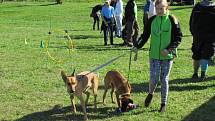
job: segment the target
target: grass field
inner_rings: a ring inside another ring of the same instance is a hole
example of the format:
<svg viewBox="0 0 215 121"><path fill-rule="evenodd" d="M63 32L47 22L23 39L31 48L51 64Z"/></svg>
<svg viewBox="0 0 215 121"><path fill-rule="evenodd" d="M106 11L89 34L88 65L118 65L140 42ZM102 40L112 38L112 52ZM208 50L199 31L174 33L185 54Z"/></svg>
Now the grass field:
<svg viewBox="0 0 215 121"><path fill-rule="evenodd" d="M104 106L101 104L103 92L103 78L108 70L114 69L118 70L127 77L128 73L129 55L129 48L118 45L103 47L103 35L96 31L92 31L92 18L89 17L91 9L96 3L65 3L62 5L53 5L52 3L40 2L6 2L0 5L0 39L1 37L0 47L0 120L15 120L20 121L24 120L28 121L32 120L36 121L41 120L41 121L70 120L83 120L83 113L79 112L75 114L70 112L70 101L63 81L60 75L60 71L63 70L70 74L75 67L77 73L86 70L92 70L113 58L125 53L126 55L109 65L99 70L100 80L100 85L98 99L98 112L92 112L93 106L89 106L88 116L90 120L139 121L215 121L215 67L210 65L208 73L208 79L202 82L195 82L190 79L192 75L192 68L191 49L192 37L189 31L189 18L192 6L179 6L171 7L171 12L179 18L184 37L178 51L179 57L175 60L170 77L170 90L168 100L167 112L163 114L158 112L160 105L160 85L157 90L152 105L148 108L144 108L143 102L147 94L149 75L148 52L149 43L139 52L137 61L132 61L131 66L130 78L129 82L132 84L133 100L141 106L135 110L122 114L116 115L111 112L115 112L116 104L111 103L109 93L107 99L110 104ZM64 31L65 29L69 31L69 34L75 44L75 50L70 52L67 48L67 42ZM142 32L143 27L142 22L142 15L141 4L138 4L138 20ZM45 43L49 39L49 44L48 51L44 48L40 47L41 41ZM122 43L122 39L114 38L114 43L118 44ZM49 30L52 32L50 39L48 35ZM92 96L89 104L93 104ZM25 45L25 38L27 43ZM51 56L46 53L49 52Z"/></svg>

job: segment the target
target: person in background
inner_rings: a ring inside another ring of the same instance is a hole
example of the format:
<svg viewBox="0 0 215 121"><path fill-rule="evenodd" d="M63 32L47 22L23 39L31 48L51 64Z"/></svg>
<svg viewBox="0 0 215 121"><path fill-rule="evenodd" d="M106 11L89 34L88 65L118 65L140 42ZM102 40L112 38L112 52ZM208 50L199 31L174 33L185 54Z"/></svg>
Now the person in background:
<svg viewBox="0 0 215 121"><path fill-rule="evenodd" d="M135 0L128 0L128 1L125 8L125 19L126 25L125 23L126 29L127 41L124 41L127 43L124 43L128 46L132 46L135 42L136 43L138 37L138 33L139 29L137 21L137 8Z"/></svg>
<svg viewBox="0 0 215 121"><path fill-rule="evenodd" d="M190 31L193 37L192 50L193 54L192 56L193 62L193 66L194 72L191 79L196 80L200 77L198 77L198 71L200 66L201 68L201 74L200 81L203 81L206 77L206 73L208 69L209 58L210 60L214 54L215 48L215 7L214 3L210 0L202 0L201 2L196 4L193 9L190 18Z"/></svg>
<svg viewBox="0 0 215 121"><path fill-rule="evenodd" d="M123 4L122 0L116 0L116 5L114 10L115 14L116 22L116 36L120 38L122 35L122 20L123 8Z"/></svg>
<svg viewBox="0 0 215 121"><path fill-rule="evenodd" d="M100 5L97 5L92 8L92 13L91 11L90 17L93 17L94 22L93 25L93 30L95 30L95 25L97 22L97 28L99 31L99 27L100 23L99 25L100 19L100 12L102 8L102 5L98 4Z"/></svg>
<svg viewBox="0 0 215 121"><path fill-rule="evenodd" d="M114 19L115 19L114 14L114 9L111 5L110 7L110 2L111 1L107 0L105 2L105 4L102 8L101 14L103 22L102 23L102 29L104 33L104 43L105 47L107 45L108 37L108 32L110 35L110 44L113 45L113 33Z"/></svg>
<svg viewBox="0 0 215 121"><path fill-rule="evenodd" d="M160 79L161 83L161 101L160 112L165 112L166 110L167 101L169 89L168 80L169 82L169 77L175 55L175 51L174 51L178 46L180 43L182 38L182 34L178 20L172 15L169 14L168 4L166 0L156 0L155 5L157 15L151 17L144 28L144 32L138 40L137 44L135 45L134 46L133 50L137 51L135 50L142 48L145 43L146 43L150 36L151 34L150 49L149 54L150 72L149 91L147 96L145 100L145 107L148 107L151 103L157 84Z"/></svg>
<svg viewBox="0 0 215 121"><path fill-rule="evenodd" d="M146 3L143 8L144 11L143 16L143 25L145 26L147 25L145 25L148 19L148 15L150 3L150 0L146 0Z"/></svg>
<svg viewBox="0 0 215 121"><path fill-rule="evenodd" d="M155 0L147 0L145 7L144 5L144 10L143 23L145 27L147 22L150 18L151 17L155 15L156 15L155 4Z"/></svg>
<svg viewBox="0 0 215 121"><path fill-rule="evenodd" d="M146 5L144 7L143 24L145 28L147 22L152 16L156 15L155 6L155 0L147 0Z"/></svg>
<svg viewBox="0 0 215 121"><path fill-rule="evenodd" d="M155 0L150 0L149 10L148 14L148 18L149 20L152 16L156 15L155 2Z"/></svg>
<svg viewBox="0 0 215 121"><path fill-rule="evenodd" d="M110 2L110 6L112 6L115 10L116 4L116 2L118 1L114 0L109 0Z"/></svg>

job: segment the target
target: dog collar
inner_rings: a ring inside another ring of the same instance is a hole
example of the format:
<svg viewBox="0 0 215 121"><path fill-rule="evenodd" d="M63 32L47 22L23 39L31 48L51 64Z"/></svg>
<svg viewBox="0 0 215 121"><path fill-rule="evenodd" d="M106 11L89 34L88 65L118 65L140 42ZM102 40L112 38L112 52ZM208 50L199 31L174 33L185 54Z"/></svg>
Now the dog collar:
<svg viewBox="0 0 215 121"><path fill-rule="evenodd" d="M118 95L122 98L123 96L130 95L130 93L124 93L120 95Z"/></svg>

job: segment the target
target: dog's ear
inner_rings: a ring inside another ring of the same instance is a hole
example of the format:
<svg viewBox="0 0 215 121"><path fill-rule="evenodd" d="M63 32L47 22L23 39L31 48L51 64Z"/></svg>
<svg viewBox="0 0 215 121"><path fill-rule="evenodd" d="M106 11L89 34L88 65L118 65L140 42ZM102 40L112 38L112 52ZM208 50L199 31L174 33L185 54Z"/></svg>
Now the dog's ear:
<svg viewBox="0 0 215 121"><path fill-rule="evenodd" d="M61 74L62 78L66 84L67 77L64 71L61 71Z"/></svg>
<svg viewBox="0 0 215 121"><path fill-rule="evenodd" d="M74 69L72 74L70 75L73 76L75 75L75 69Z"/></svg>

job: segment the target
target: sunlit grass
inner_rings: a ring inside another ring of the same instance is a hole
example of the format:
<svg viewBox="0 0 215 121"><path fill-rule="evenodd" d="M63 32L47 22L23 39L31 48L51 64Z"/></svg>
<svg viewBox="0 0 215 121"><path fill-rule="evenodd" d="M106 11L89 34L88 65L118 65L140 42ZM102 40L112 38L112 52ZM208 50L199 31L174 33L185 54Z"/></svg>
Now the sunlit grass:
<svg viewBox="0 0 215 121"><path fill-rule="evenodd" d="M92 70L113 58L127 52L127 54L111 64L97 71L100 76L100 86L98 98L98 102L102 102L103 86L103 78L106 72L112 69L120 70L126 78L128 74L129 52L129 48L116 45L105 47L103 45L103 35L98 31L92 31L92 18L89 17L91 9L96 3L72 3L72 2L61 5L49 5L52 3L26 2L6 2L0 6L0 35L1 39L0 48L0 58L1 62L0 67L0 120L81 120L83 113L72 114L69 110L70 102L64 83L60 76L60 71L63 70L70 74L75 67L77 73L86 70ZM139 121L148 121L191 120L196 121L204 120L211 121L215 119L214 93L215 87L215 67L210 65L207 80L203 82L195 82L191 81L192 69L191 49L192 38L189 31L189 18L192 6L177 6L171 8L171 12L179 19L184 36L181 44L178 50L179 57L175 61L170 78L170 88L168 104L166 113L160 114L158 111L160 104L160 86L157 90L152 105L148 108L144 108L143 102L147 94L149 75L148 52L149 43L147 43L143 50L139 51L137 62L132 61L129 81L132 85L132 95L135 103L141 106L137 109L121 115L116 115L112 114L117 106L111 103L105 106L100 103L98 105L98 110L95 114L89 106L89 119L96 120L121 120L128 121L132 120ZM64 31L65 29L69 31L69 35L75 43L75 50L70 52L67 46L67 42ZM49 39L48 34L49 30L52 32L49 44L48 51L51 55L51 57L48 56L45 48L40 48L41 41L45 43ZM142 33L142 10L138 9L138 20L140 27L140 33ZM114 37L114 44L121 44L122 40ZM108 94L107 102L111 102ZM26 38L27 44L24 43ZM92 99L89 103L92 104Z"/></svg>

